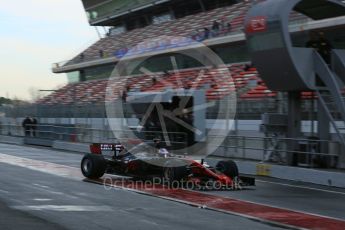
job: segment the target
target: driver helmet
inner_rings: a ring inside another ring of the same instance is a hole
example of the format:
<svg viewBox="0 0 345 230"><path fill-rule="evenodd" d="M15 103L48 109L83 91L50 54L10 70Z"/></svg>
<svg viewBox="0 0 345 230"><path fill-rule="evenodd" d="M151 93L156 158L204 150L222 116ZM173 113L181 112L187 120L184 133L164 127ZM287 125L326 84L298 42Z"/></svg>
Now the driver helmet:
<svg viewBox="0 0 345 230"><path fill-rule="evenodd" d="M160 155L167 156L169 153L167 149L165 148L160 148L158 152L159 154Z"/></svg>

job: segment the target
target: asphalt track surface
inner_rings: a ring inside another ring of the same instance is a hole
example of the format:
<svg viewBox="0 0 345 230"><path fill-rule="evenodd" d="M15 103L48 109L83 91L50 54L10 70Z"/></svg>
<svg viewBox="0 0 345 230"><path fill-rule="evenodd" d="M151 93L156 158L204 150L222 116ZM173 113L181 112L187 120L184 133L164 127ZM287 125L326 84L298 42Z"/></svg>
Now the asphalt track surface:
<svg viewBox="0 0 345 230"><path fill-rule="evenodd" d="M144 229L265 229L284 229L284 226L267 221L262 217L262 213L276 217L276 210L283 210L289 213L297 211L300 216L313 214L313 218L308 217L306 221L314 227L309 229L316 229L315 224L318 220L323 223L325 218L329 221L334 221L338 224L325 229L345 229L341 227L345 220L345 190L292 182L263 178L259 178L255 188L238 191L204 191L191 194L204 199L216 199L224 205L227 201L239 206L251 204L252 211L246 211L248 215L237 215L237 211L230 214L224 209L212 210L188 205L187 198L192 192L180 191L174 198L181 196L186 198L186 203L163 199L156 194L148 195L117 188L109 189L100 184L85 182L78 171L82 154L51 150L51 149L0 144L0 229ZM255 208L263 211L259 213L262 218L249 219L255 215ZM15 164L6 162L6 158L10 159L14 158ZM296 216L291 215L290 222L295 220ZM267 213L263 210L268 208L272 208ZM61 172L68 171L67 175ZM31 168L26 166L31 163ZM58 169L52 170L53 166Z"/></svg>

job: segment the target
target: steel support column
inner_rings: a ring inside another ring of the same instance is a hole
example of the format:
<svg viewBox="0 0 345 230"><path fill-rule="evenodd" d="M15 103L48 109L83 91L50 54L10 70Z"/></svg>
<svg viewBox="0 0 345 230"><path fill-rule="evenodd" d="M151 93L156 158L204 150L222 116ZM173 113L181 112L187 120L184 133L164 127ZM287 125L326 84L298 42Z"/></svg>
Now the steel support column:
<svg viewBox="0 0 345 230"><path fill-rule="evenodd" d="M292 91L288 92L288 125L287 138L295 139L302 136L301 133L301 101L300 92L296 91ZM287 148L288 152L287 157L287 161L290 165L294 164L296 159L295 158L294 154L291 152L298 150L298 143L295 141L289 140Z"/></svg>

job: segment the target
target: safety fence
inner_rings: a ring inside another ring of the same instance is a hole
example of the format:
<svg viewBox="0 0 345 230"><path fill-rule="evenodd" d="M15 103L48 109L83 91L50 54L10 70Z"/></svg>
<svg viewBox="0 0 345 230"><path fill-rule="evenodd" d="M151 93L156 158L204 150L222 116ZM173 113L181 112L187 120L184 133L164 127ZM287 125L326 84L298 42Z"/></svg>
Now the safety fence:
<svg viewBox="0 0 345 230"><path fill-rule="evenodd" d="M223 143L218 148L216 155L242 159L248 159L274 163L285 165L316 168L337 168L338 166L341 147L340 142L325 140L320 140L314 137L306 138L288 138L275 136L261 137L239 136L229 136L225 137L219 136L213 136L208 139L224 139ZM213 140L208 142L212 144Z"/></svg>
<svg viewBox="0 0 345 230"><path fill-rule="evenodd" d="M35 104L26 106L22 106L0 107L0 113L3 113L6 117L17 118L22 118L28 116L40 118L103 118L107 117L106 107L104 103L80 104L78 102L68 105L60 105L56 104L52 105ZM261 114L266 113L281 113L287 110L287 100L285 99L279 101L273 98L266 98L268 99L238 100L236 108L236 117L239 119L261 119ZM222 111L222 107L218 105L226 100L221 100L219 101L215 101L214 106L207 108L206 112L206 116L208 119L219 118L224 118L227 111ZM302 102L302 114L303 118L310 118L311 116L315 117L315 110L311 109L312 104L310 99ZM133 115L137 116L141 114L134 113L130 104L123 103L122 105L123 111L119 111L119 114L115 114L115 116L120 117L126 116L130 117Z"/></svg>
<svg viewBox="0 0 345 230"><path fill-rule="evenodd" d="M49 140L57 140L78 143L103 143L126 142L129 144L136 144L142 142L151 142L155 139L165 140L164 139L170 140L168 148L173 150L184 149L187 147L188 140L188 136L186 133L176 132L170 132L165 135L163 132L154 130L146 131L138 129L133 129L129 130L124 129L118 130L104 129L90 128L85 125L40 125L30 126L26 129L19 125L4 125L0 125L0 135L46 139Z"/></svg>
<svg viewBox="0 0 345 230"><path fill-rule="evenodd" d="M260 161L265 162L270 162L285 165L316 168L337 168L338 164L341 147L337 141L319 140L315 138L295 139L276 136L258 137L231 135L225 136L208 136L206 143L205 148L215 147L216 151L212 154L218 156ZM113 143L117 141L132 144L137 144L143 141L149 142L158 137L163 143L168 139L171 145L169 149L181 154L179 151L188 147L188 136L186 133L170 132L166 135L160 131L147 131L135 129L129 130L120 130L100 129L90 128L85 125L40 125L35 129L25 132L22 126L16 125L0 125L0 132L1 135L49 139L50 140L58 140L79 143ZM212 143L223 143L217 146ZM216 141L217 139L222 141Z"/></svg>

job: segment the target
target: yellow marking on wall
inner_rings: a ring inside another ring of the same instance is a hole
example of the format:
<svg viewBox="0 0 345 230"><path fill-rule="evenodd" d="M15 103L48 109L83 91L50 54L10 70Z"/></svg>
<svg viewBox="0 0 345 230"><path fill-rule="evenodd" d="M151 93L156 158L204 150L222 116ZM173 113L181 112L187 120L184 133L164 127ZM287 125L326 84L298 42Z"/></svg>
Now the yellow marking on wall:
<svg viewBox="0 0 345 230"><path fill-rule="evenodd" d="M271 165L265 164L257 164L256 167L256 175L261 176L271 176Z"/></svg>

